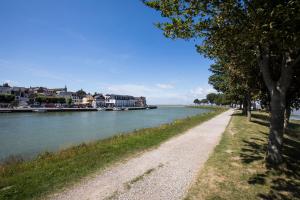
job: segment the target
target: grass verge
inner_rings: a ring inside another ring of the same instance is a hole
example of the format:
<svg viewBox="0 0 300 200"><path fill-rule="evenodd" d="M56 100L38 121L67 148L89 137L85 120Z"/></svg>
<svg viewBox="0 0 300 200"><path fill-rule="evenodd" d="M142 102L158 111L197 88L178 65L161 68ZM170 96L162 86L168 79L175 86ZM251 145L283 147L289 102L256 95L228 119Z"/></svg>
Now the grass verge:
<svg viewBox="0 0 300 200"><path fill-rule="evenodd" d="M78 145L55 153L46 153L39 156L33 160L20 163L12 163L0 166L0 199L35 199L43 196L63 187L67 184L73 183L83 177L129 156L147 149L156 146L170 138L183 132L219 114L226 110L223 108L210 108L211 112L190 117L181 120L177 120L172 123L162 125L158 127L142 129L126 134L119 135L108 139L96 141L91 143Z"/></svg>
<svg viewBox="0 0 300 200"><path fill-rule="evenodd" d="M200 173L195 184L191 188L187 195L186 199L190 200L199 199L229 199L234 200L247 199L300 199L300 121L293 121L290 125L289 129L284 139L284 146L283 151L285 162L286 162L283 168L279 170L270 170L266 168L264 162L268 133L268 115L261 113L254 113L252 122L247 122L247 118L237 113L233 117L220 142Z"/></svg>

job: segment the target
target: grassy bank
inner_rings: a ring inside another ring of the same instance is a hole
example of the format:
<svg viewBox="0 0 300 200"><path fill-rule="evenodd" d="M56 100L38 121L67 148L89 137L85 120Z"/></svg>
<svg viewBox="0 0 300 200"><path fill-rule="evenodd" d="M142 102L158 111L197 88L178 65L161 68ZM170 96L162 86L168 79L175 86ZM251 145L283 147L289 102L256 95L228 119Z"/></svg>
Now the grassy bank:
<svg viewBox="0 0 300 200"><path fill-rule="evenodd" d="M238 200L243 199L300 199L300 121L295 121L291 124L288 132L285 137L284 154L286 164L281 170L270 170L266 169L264 160L267 142L268 132L268 115L260 113L254 113L252 122L247 122L246 117L236 114L232 119L220 143L201 171L197 180L190 190L186 199L234 199Z"/></svg>
<svg viewBox="0 0 300 200"><path fill-rule="evenodd" d="M0 166L0 199L26 199L37 198L55 190L77 181L81 178L120 160L152 147L156 146L170 138L181 133L194 126L211 118L226 110L222 108L209 108L213 111L195 116L180 120L177 120L172 123L159 126L155 128L149 128L138 130L128 134L121 135L104 140L96 141L92 143L78 145L56 153L46 153L33 160L19 163L4 165Z"/></svg>

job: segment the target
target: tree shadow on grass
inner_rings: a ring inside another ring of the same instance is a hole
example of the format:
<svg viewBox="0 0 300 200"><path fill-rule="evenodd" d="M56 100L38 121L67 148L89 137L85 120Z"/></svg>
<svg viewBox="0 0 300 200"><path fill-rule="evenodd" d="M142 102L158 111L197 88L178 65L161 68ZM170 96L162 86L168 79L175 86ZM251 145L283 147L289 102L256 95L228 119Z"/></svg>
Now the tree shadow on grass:
<svg viewBox="0 0 300 200"><path fill-rule="evenodd" d="M258 119L266 121L269 121L269 115L256 113L252 113L252 117Z"/></svg>
<svg viewBox="0 0 300 200"><path fill-rule="evenodd" d="M255 139L257 138L250 138L250 140L243 140L244 146L241 150L240 156L242 161L243 162L247 164L264 159L266 149L266 145L261 145L257 143L262 141Z"/></svg>
<svg viewBox="0 0 300 200"><path fill-rule="evenodd" d="M235 112L230 115L232 116L243 116L245 115L240 112Z"/></svg>
<svg viewBox="0 0 300 200"><path fill-rule="evenodd" d="M258 198L267 200L276 199L300 199L300 130L300 124L294 124L292 123L289 128L284 138L283 155L285 163L278 169L267 169L265 173L258 173L249 178L248 184L253 185L261 185L270 184L271 189L266 193L262 193L258 194ZM267 141L257 137L251 137L251 138L243 140L244 145L241 151L240 156L245 164L248 164L257 161L262 161L265 156ZM260 132L262 133L267 135L266 133ZM266 116L260 117L262 118Z"/></svg>
<svg viewBox="0 0 300 200"><path fill-rule="evenodd" d="M262 125L268 127L270 126L269 120L269 116L267 115L260 114L254 113L252 113L251 118L251 122Z"/></svg>
<svg viewBox="0 0 300 200"><path fill-rule="evenodd" d="M270 125L269 122L264 120L258 119L253 119L252 117L251 122L267 127L271 126Z"/></svg>

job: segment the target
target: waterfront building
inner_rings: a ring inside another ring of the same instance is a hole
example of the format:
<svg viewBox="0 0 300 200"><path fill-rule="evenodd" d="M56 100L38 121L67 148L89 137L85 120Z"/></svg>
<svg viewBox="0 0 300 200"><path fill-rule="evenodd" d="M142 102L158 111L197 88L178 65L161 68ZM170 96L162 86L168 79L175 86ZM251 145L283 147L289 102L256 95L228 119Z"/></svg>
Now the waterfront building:
<svg viewBox="0 0 300 200"><path fill-rule="evenodd" d="M12 87L7 84L3 84L3 86L0 86L0 94L8 94L13 95L15 96L15 100L20 106L24 106L28 105L29 98L29 93L27 88L23 87Z"/></svg>
<svg viewBox="0 0 300 200"><path fill-rule="evenodd" d="M11 94L11 92L12 88L7 84L2 84L4 85L0 86L0 94Z"/></svg>
<svg viewBox="0 0 300 200"><path fill-rule="evenodd" d="M142 97L135 97L135 107L146 107L147 106L146 102L146 98L141 96Z"/></svg>
<svg viewBox="0 0 300 200"><path fill-rule="evenodd" d="M36 102L36 98L41 96L45 98L51 97L62 97L66 99L66 103L59 105L52 105L55 106L65 106L70 102L69 99L73 99L71 104L76 105L81 107L92 106L96 108L101 107L145 107L147 106L145 97L136 97L128 95L124 95L108 94L104 96L103 94L95 93L93 96L84 92L84 94L79 96L78 92L72 92L68 91L66 86L63 88L54 88L50 89L45 87L28 87L30 88L22 87L12 87L5 83L0 88L0 94L11 94L15 96L15 102L21 106L27 106L28 104L32 106L41 106L40 102Z"/></svg>
<svg viewBox="0 0 300 200"><path fill-rule="evenodd" d="M107 94L105 97L105 102L107 107L134 107L135 105L135 98L132 96L127 95L123 95Z"/></svg>
<svg viewBox="0 0 300 200"><path fill-rule="evenodd" d="M82 103L82 99L74 92L71 97L72 97L72 104L78 105Z"/></svg>
<svg viewBox="0 0 300 200"><path fill-rule="evenodd" d="M29 93L28 88L22 87L12 87L12 89L11 94L15 95L15 100L18 102L19 106L27 106L29 101Z"/></svg>
<svg viewBox="0 0 300 200"><path fill-rule="evenodd" d="M93 96L89 95L86 95L86 96L82 98L82 103L80 104L87 105L92 105L92 103L94 100Z"/></svg>
<svg viewBox="0 0 300 200"><path fill-rule="evenodd" d="M48 96L55 96L61 92L67 92L67 88L66 86L63 88L55 88L51 89L44 87L31 87L29 88L29 92L32 94L36 94Z"/></svg>
<svg viewBox="0 0 300 200"><path fill-rule="evenodd" d="M97 94L93 95L94 100L92 102L92 106L95 108L101 107L105 107L106 103L105 100L105 96L102 94Z"/></svg>
<svg viewBox="0 0 300 200"><path fill-rule="evenodd" d="M62 97L66 99L66 101L67 103L69 99L72 99L72 104L79 105L77 104L81 104L82 100L81 99L75 92L59 91L57 94L58 97Z"/></svg>

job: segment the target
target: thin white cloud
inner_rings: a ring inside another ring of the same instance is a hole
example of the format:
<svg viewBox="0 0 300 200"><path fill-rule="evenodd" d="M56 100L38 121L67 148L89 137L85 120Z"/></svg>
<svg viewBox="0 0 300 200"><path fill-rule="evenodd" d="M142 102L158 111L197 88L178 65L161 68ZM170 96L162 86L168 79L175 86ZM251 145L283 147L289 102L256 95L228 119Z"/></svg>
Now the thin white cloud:
<svg viewBox="0 0 300 200"><path fill-rule="evenodd" d="M129 94L129 95L140 96L144 95L145 96L146 94L158 92L155 89L144 85L130 84L121 84L119 85L108 85L105 90L107 90L108 93Z"/></svg>
<svg viewBox="0 0 300 200"><path fill-rule="evenodd" d="M8 80L3 80L2 83L7 83L11 86L16 86L20 83L18 81Z"/></svg>
<svg viewBox="0 0 300 200"><path fill-rule="evenodd" d="M217 92L213 88L209 86L205 87L198 87L191 89L183 90L185 89L177 90L169 90L165 89L171 87L158 87L156 83L156 85L148 85L128 84L121 84L117 85L106 85L102 87L106 93L125 94L136 96L143 96L147 97L148 102L152 104L191 104L195 98L205 98L208 93L213 92Z"/></svg>
<svg viewBox="0 0 300 200"><path fill-rule="evenodd" d="M213 87L208 86L210 87L204 87L198 86L200 87L197 87L193 89L190 90L191 97L192 95L195 98L205 98L208 93L216 92L217 91L212 88Z"/></svg>
<svg viewBox="0 0 300 200"><path fill-rule="evenodd" d="M156 84L157 87L163 89L172 89L175 87L171 84L163 84L160 83Z"/></svg>

